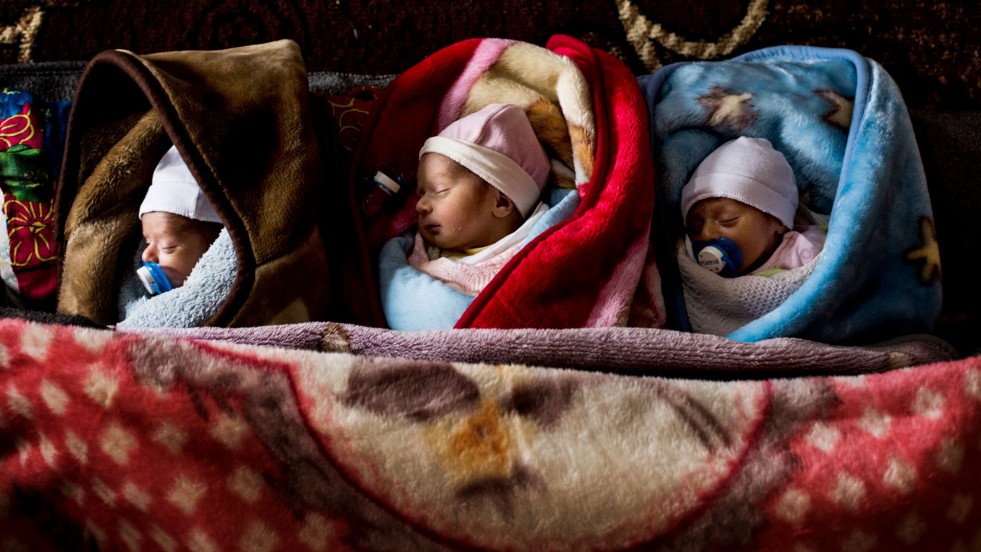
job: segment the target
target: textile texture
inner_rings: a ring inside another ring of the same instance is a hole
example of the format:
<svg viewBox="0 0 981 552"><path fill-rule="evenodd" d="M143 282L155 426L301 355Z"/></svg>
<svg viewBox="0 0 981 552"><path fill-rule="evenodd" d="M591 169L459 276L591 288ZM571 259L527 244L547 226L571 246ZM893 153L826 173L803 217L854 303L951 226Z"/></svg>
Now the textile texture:
<svg viewBox="0 0 981 552"><path fill-rule="evenodd" d="M644 272L653 206L653 175L644 107L635 79L618 60L569 37L559 36L549 42L547 49L520 42L500 40L468 40L435 53L427 61L400 75L386 90L373 125L365 130L360 158L356 159L358 174L370 177L380 165L389 167L414 182L419 148L427 138L461 116L490 104L504 101L523 106L552 160L551 188L575 188L546 219L561 211L566 198L574 202L574 212L554 222L511 259L456 318L456 327L569 327L625 325L632 313L638 287L647 295L659 298L659 291L643 284L657 279L656 270ZM369 250L373 256L384 240L407 231L417 222L413 190L407 186L377 213L364 215ZM440 308L445 293L417 291L430 284L421 272L400 266L393 269L389 288L397 292L398 309L388 309L386 314L411 309L424 317L425 311ZM641 300L651 320L662 320L659 300ZM400 140L390 139L398 129ZM386 285L384 266L380 280Z"/></svg>
<svg viewBox="0 0 981 552"><path fill-rule="evenodd" d="M232 237L238 269L230 293L211 298L214 323L225 325L259 325L275 320L298 322L321 319L326 311L326 289L318 284L328 269L316 219L320 159L310 110L307 73L295 42L283 41L208 52L169 52L140 56L121 51L108 51L96 57L87 68L76 95L70 121L62 176L56 195L56 218L61 267L58 312L84 316L105 324L119 322L116 305L121 282L133 273L132 260L140 241L139 220L134 214L145 196L158 160L174 144Z"/></svg>
<svg viewBox="0 0 981 552"><path fill-rule="evenodd" d="M50 86L51 80L17 67L38 68L30 62L84 63L106 48L125 48L141 54L180 49L214 49L290 38L298 42L309 70L366 75L390 75L403 72L442 47L473 37L497 37L521 40L542 45L555 33L566 33L619 58L639 77L676 61L719 60L764 47L791 44L849 48L881 64L898 85L911 115L927 174L943 266L944 307L937 330L967 353L979 347L981 295L972 281L973 257L962 252L972 248L973 215L981 206L981 171L970 169L981 157L981 36L975 30L981 17L981 7L972 3L893 0L883 3L854 3L831 0L804 2L798 0L684 1L619 0L575 2L503 0L499 2L397 2L390 0L352 2L213 0L145 5L124 0L10 0L0 3L0 63L10 64L4 85L30 90L50 99L71 97L73 77L56 80L51 95L44 95L37 85ZM358 126L340 126L347 148ZM346 112L352 120L365 106L364 96ZM352 302L373 301L371 297L355 297ZM43 67L45 74L63 69Z"/></svg>
<svg viewBox="0 0 981 552"><path fill-rule="evenodd" d="M32 550L77 550L97 545L104 550L337 550L562 550L643 548L665 550L903 549L932 550L966 548L979 537L979 429L981 425L981 369L977 358L944 363L942 351L929 345L853 351L792 340L746 345L728 360L728 366L748 374L778 357L785 368L825 361L811 377L723 380L658 376L656 348L670 343L666 364L693 369L718 346L729 349L719 338L694 336L682 350L676 333L643 329L639 335L553 330L473 332L467 347L499 362L463 362L432 334L419 335L347 326L310 324L234 330L183 330L211 340L181 339L151 329L138 334L8 320L0 322L3 430L0 434L0 543ZM555 359L601 370L572 370L511 363L509 359L530 358L520 345L529 338L532 344L550 340ZM375 356L285 348L312 344L316 350L374 347ZM647 357L646 373L614 361ZM416 359L384 355L415 350ZM853 368L889 371L846 375Z"/></svg>
<svg viewBox="0 0 981 552"><path fill-rule="evenodd" d="M696 277L685 277L686 306L690 308L694 329L710 331L694 322L696 313L704 321L714 311L721 327L726 318L764 307L767 296L777 296L780 306L770 304L771 311L755 312L755 319L724 332L734 339L751 341L774 336L795 336L836 343L883 339L887 336L931 331L941 306L940 261L932 209L912 126L901 93L880 65L849 50L786 46L764 49L721 62L678 63L640 80L651 109L652 153L659 165L659 212L655 218L671 253L684 230L680 221L682 190L699 162L726 141L741 135L767 138L787 159L794 172L801 203L816 212L830 217L825 245L819 259L803 283L753 275L732 279L713 277L696 285ZM787 297L784 288L800 288ZM761 293L765 281L771 289Z"/></svg>

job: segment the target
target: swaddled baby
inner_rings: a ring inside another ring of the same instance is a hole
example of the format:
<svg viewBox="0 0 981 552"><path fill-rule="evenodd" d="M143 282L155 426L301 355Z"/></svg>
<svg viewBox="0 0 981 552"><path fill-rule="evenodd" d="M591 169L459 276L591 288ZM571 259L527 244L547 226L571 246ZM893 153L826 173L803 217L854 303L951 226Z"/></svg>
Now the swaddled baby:
<svg viewBox="0 0 981 552"><path fill-rule="evenodd" d="M143 236L147 244L141 256L143 265L137 272L150 294L164 293L182 285L198 261L216 239L223 227L221 219L201 190L176 148L172 146L163 156L154 171L151 184L139 210Z"/></svg>
<svg viewBox="0 0 981 552"><path fill-rule="evenodd" d="M476 295L517 252L532 226L549 208L538 200L549 174L549 162L526 115L520 107L508 104L492 104L447 126L439 135L429 138L421 148L417 177L417 200L418 230L413 249L408 259L410 265L469 295Z"/></svg>
<svg viewBox="0 0 981 552"><path fill-rule="evenodd" d="M678 251L686 309L692 330L697 332L726 335L773 310L797 290L809 276L824 245L825 234L819 225L808 222L819 222L820 217L799 205L798 192L792 168L784 156L765 139L741 137L724 144L708 155L696 169L681 193L681 208L690 249Z"/></svg>
<svg viewBox="0 0 981 552"><path fill-rule="evenodd" d="M237 262L230 236L217 213L205 196L176 149L171 147L155 168L150 186L139 209L139 216L146 245L138 259L134 258L136 273L124 280L118 300L120 319L117 328L159 327L197 327L213 316L230 292L235 281Z"/></svg>
<svg viewBox="0 0 981 552"><path fill-rule="evenodd" d="M692 253L700 265L724 276L737 276L745 274L769 275L777 271L799 268L816 257L824 245L824 232L814 225L794 227L794 219L799 206L798 191L792 169L782 154L774 149L768 139L741 137L721 145L702 161L682 191L681 206L687 234L692 244Z"/></svg>

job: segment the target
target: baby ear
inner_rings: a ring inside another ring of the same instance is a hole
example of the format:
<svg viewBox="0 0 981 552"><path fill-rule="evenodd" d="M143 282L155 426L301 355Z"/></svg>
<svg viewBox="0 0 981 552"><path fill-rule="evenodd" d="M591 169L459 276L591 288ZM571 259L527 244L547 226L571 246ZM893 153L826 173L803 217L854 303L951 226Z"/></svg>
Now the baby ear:
<svg viewBox="0 0 981 552"><path fill-rule="evenodd" d="M499 218L503 218L509 216L512 212L516 211L516 207L513 201L505 194L494 187L494 192L496 195L495 205L492 211L495 216Z"/></svg>

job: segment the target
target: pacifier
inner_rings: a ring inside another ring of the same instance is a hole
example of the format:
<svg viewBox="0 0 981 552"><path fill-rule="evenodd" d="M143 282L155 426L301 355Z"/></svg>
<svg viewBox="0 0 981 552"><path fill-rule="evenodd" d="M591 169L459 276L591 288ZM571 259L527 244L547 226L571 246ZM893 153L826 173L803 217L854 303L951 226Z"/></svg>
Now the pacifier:
<svg viewBox="0 0 981 552"><path fill-rule="evenodd" d="M383 203L387 199L396 195L404 184L402 174L388 166L383 164L379 166L372 180L373 186L367 195L363 198L361 206L363 211L369 215L374 215L380 210Z"/></svg>
<svg viewBox="0 0 981 552"><path fill-rule="evenodd" d="M143 261L143 266L137 269L136 273L143 285L151 295L155 295L163 293L173 289L172 285L164 272L157 263Z"/></svg>
<svg viewBox="0 0 981 552"><path fill-rule="evenodd" d="M731 238L722 237L707 241L692 241L692 254L699 265L724 277L734 277L743 264L743 258L739 247Z"/></svg>

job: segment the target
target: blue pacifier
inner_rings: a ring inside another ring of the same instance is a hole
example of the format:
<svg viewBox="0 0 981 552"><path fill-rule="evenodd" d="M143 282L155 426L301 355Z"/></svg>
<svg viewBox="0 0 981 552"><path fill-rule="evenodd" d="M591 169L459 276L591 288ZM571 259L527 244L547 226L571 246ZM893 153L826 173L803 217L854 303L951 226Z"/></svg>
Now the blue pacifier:
<svg viewBox="0 0 981 552"><path fill-rule="evenodd" d="M692 241L692 252L699 265L724 277L732 277L736 275L743 263L743 258L738 245L731 238L722 237L707 241Z"/></svg>
<svg viewBox="0 0 981 552"><path fill-rule="evenodd" d="M157 295L174 289L164 272L157 263L143 261L143 266L137 269L137 275L145 287L151 295Z"/></svg>

